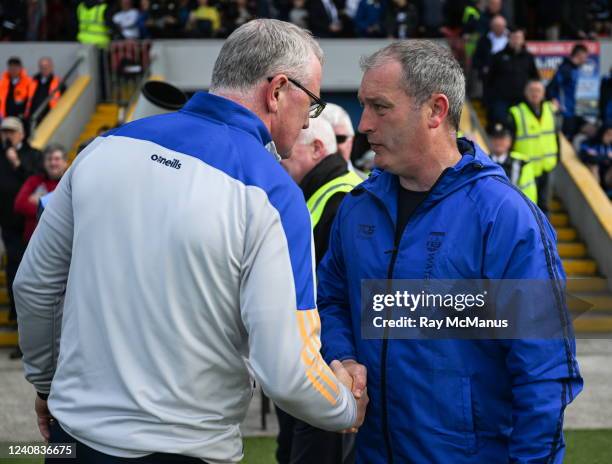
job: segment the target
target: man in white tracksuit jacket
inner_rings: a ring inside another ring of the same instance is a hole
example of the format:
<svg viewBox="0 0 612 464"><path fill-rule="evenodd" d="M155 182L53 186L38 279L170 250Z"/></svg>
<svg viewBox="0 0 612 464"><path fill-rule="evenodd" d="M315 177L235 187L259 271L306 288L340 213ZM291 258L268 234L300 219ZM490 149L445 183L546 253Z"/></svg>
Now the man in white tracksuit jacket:
<svg viewBox="0 0 612 464"><path fill-rule="evenodd" d="M340 430L360 425L367 400L366 394L357 403L351 394L349 374L336 362L332 371L319 355L319 319L316 309L310 219L301 193L275 158L287 155L309 116L317 116L323 104L319 98L322 52L311 36L293 25L273 20L256 20L241 27L225 42L213 70L211 93L198 92L179 112L137 120L96 139L80 154L56 190L29 245L14 284L26 376L38 391L37 410L42 434L53 441L77 441L77 462L116 462L113 457L150 459L144 462L236 462L243 456L239 429L252 395L252 374L272 400L289 413L322 429Z"/></svg>

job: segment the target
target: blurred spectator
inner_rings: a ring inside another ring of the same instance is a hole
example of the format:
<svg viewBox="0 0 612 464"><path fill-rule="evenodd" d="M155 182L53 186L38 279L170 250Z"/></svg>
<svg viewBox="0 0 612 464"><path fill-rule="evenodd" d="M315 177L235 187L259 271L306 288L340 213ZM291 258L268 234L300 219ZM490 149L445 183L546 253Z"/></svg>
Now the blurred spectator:
<svg viewBox="0 0 612 464"><path fill-rule="evenodd" d="M389 38L397 38L402 39L413 38L417 36L418 30L419 12L417 6L413 0L393 0L387 9L386 20L386 33Z"/></svg>
<svg viewBox="0 0 612 464"><path fill-rule="evenodd" d="M492 56L487 81L485 85L485 92L487 109L488 125L489 130L496 123L504 123L507 117L508 109L522 100L527 82L531 79L540 79L535 63L534 57L526 50L524 31L517 29L510 33L508 45L500 52Z"/></svg>
<svg viewBox="0 0 612 464"><path fill-rule="evenodd" d="M20 58L16 57L10 57L7 62L7 71L5 71L0 81L0 117L15 116L23 119L25 113L31 80L23 66Z"/></svg>
<svg viewBox="0 0 612 464"><path fill-rule="evenodd" d="M599 110L599 117L601 121L605 124L612 124L612 68L607 76L602 77L600 85Z"/></svg>
<svg viewBox="0 0 612 464"><path fill-rule="evenodd" d="M27 177L41 171L41 161L40 152L32 148L25 139L24 127L21 121L15 117L5 117L0 124L0 137L2 144L0 158L0 228L7 258L6 269L6 279L9 292L10 306L9 320L16 321L16 316L12 288L12 284L24 251L23 236L23 218L14 213L14 204L16 196ZM21 356L18 350L11 354L12 358Z"/></svg>
<svg viewBox="0 0 612 464"><path fill-rule="evenodd" d="M580 153L581 147L584 142L593 138L598 134L599 127L596 122L586 121L581 125L579 130L575 136L572 142L574 149L575 153Z"/></svg>
<svg viewBox="0 0 612 464"><path fill-rule="evenodd" d="M0 0L0 41L21 41L25 39L26 35L27 16L28 10L26 0Z"/></svg>
<svg viewBox="0 0 612 464"><path fill-rule="evenodd" d="M594 176L604 189L607 189L606 180L607 173L612 165L612 124L606 124L600 129L595 137L585 141L580 145L579 154L580 158L589 168Z"/></svg>
<svg viewBox="0 0 612 464"><path fill-rule="evenodd" d="M563 117L562 133L570 140L572 139L579 127L581 120L576 114L576 91L580 67L584 65L588 59L588 49L583 44L578 44L573 47L570 58L565 58L548 85L547 90L547 98L552 100L559 109Z"/></svg>
<svg viewBox="0 0 612 464"><path fill-rule="evenodd" d="M309 22L309 16L308 11L305 7L305 0L293 0L291 9L288 14L289 21L298 26L305 29L308 28Z"/></svg>
<svg viewBox="0 0 612 464"><path fill-rule="evenodd" d="M76 21L73 19L76 12L74 7L63 0L46 0L46 13L44 17L44 27L46 34L45 40L52 41L70 41L74 40L75 35L75 29Z"/></svg>
<svg viewBox="0 0 612 464"><path fill-rule="evenodd" d="M110 41L110 31L113 26L112 18L110 9L105 1L93 0L85 0L78 5L77 10L78 31L77 40L81 43L94 45L101 49L106 49Z"/></svg>
<svg viewBox="0 0 612 464"><path fill-rule="evenodd" d="M537 194L537 189L533 163L526 155L512 150L512 136L510 131L498 122L489 133L491 152L489 155L491 160L503 168L506 175L513 185L517 186L527 197L535 203L538 201Z"/></svg>
<svg viewBox="0 0 612 464"><path fill-rule="evenodd" d="M217 8L208 4L208 0L198 0L198 5L196 9L191 12L188 24L188 28L193 31L197 37L212 37L216 35L221 26L221 17Z"/></svg>
<svg viewBox="0 0 612 464"><path fill-rule="evenodd" d="M361 0L354 20L355 30L357 37L374 38L384 37L385 35L383 22L384 18L384 10L382 2L379 0Z"/></svg>
<svg viewBox="0 0 612 464"><path fill-rule="evenodd" d="M491 19L489 31L479 39L473 59L473 66L481 80L486 81L488 75L491 59L493 55L505 49L508 44L508 31L506 27L506 21L503 16L497 15Z"/></svg>
<svg viewBox="0 0 612 464"><path fill-rule="evenodd" d="M481 36L485 35L490 29L491 20L496 16L500 15L503 16L503 5L502 0L488 0L486 6L485 10L481 13L478 19L476 27L476 31Z"/></svg>
<svg viewBox="0 0 612 464"><path fill-rule="evenodd" d="M68 166L67 158L67 154L64 148L59 145L51 145L45 149L43 156L43 173L39 174L34 174L27 178L19 191L14 202L14 212L24 217L24 226L23 241L26 246L32 235L37 224L37 215L40 198L54 190Z"/></svg>
<svg viewBox="0 0 612 464"><path fill-rule="evenodd" d="M54 67L52 59L48 57L44 57L39 60L39 72L33 76L29 89L28 101L25 114L27 118L31 118L41 106L47 98L51 97L45 108L39 116L37 121L31 121L37 124L45 117L49 110L55 107L61 95L60 82L59 77L54 74Z"/></svg>
<svg viewBox="0 0 612 464"><path fill-rule="evenodd" d="M330 123L334 131L336 137L337 151L344 158L347 163L349 170L363 177L363 173L355 169L351 161L351 156L355 134L352 122L348 113L340 106L336 104L328 102L324 110L321 114L321 117Z"/></svg>
<svg viewBox="0 0 612 464"><path fill-rule="evenodd" d="M44 19L46 12L46 0L28 0L27 5L27 23L26 40L29 41L44 40L45 31L44 30Z"/></svg>
<svg viewBox="0 0 612 464"><path fill-rule="evenodd" d="M140 5L140 11L138 25L141 38L163 38L184 37L190 13L191 13L190 0L179 0L178 6L174 1L156 0L141 0Z"/></svg>
<svg viewBox="0 0 612 464"><path fill-rule="evenodd" d="M249 21L254 17L249 7L249 2L246 0L233 0L222 4L225 6L222 12L223 36L227 36L243 24Z"/></svg>
<svg viewBox="0 0 612 464"><path fill-rule="evenodd" d="M112 16L112 21L120 39L136 39L140 38L139 21L140 13L138 9L134 8L132 0L120 0L120 10Z"/></svg>
<svg viewBox="0 0 612 464"><path fill-rule="evenodd" d="M524 101L510 109L510 115L508 122L514 135L514 150L526 156L533 166L534 174L536 178L538 205L543 212L547 214L549 191L548 185L549 173L556 167L559 157L559 144L553 104L545 100L545 88L539 80L532 80L527 83L524 92Z"/></svg>
<svg viewBox="0 0 612 464"><path fill-rule="evenodd" d="M432 38L441 37L442 35L441 29L444 25L445 19L444 12L445 0L422 0L420 6L420 31L422 36Z"/></svg>
<svg viewBox="0 0 612 464"><path fill-rule="evenodd" d="M342 27L338 10L336 6L332 0L310 0L307 3L309 28L315 37L319 37L324 38L337 36L341 31L341 27Z"/></svg>

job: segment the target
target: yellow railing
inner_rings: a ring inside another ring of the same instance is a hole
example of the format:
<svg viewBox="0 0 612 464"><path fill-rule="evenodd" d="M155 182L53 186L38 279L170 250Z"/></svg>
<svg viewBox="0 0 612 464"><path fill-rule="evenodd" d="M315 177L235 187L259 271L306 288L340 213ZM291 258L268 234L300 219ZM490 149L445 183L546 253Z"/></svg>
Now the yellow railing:
<svg viewBox="0 0 612 464"><path fill-rule="evenodd" d="M38 125L34 136L30 141L31 145L38 149L42 149L47 146L53 135L63 122L89 85L91 80L90 76L86 75L77 77L74 82L61 97L56 105L46 116L39 126Z"/></svg>
<svg viewBox="0 0 612 464"><path fill-rule="evenodd" d="M575 151L571 144L562 136L560 137L561 147L561 162L567 171L589 206L612 241L612 203L608 198L596 180L588 169L576 155Z"/></svg>

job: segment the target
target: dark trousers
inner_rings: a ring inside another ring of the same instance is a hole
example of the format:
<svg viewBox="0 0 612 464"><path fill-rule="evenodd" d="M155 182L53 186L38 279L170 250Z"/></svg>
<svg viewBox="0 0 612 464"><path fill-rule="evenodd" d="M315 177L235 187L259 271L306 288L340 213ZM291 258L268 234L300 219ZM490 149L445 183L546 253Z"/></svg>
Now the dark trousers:
<svg viewBox="0 0 612 464"><path fill-rule="evenodd" d="M276 456L278 464L351 464L355 462L354 449L355 434L343 434L321 430L295 418L276 407L276 411L279 424L279 434L277 438L278 446Z"/></svg>
<svg viewBox="0 0 612 464"><path fill-rule="evenodd" d="M50 430L51 435L50 444L59 443L67 444L74 443L76 447L76 458L49 458L45 459L45 464L127 464L131 463L138 464L207 464L202 460L197 458L178 455L174 454L158 453L151 454L140 458L125 458L112 456L104 454L93 449L80 442L65 432L61 427L57 421L53 421Z"/></svg>
<svg viewBox="0 0 612 464"><path fill-rule="evenodd" d="M536 178L537 196L538 196L537 201L538 206L546 215L548 212L548 189L549 173L544 171L541 175Z"/></svg>
<svg viewBox="0 0 612 464"><path fill-rule="evenodd" d="M12 286L25 249L23 241L23 230L20 228L2 227L2 241L3 241L7 258L6 270L6 283L8 291L10 303L9 320L16 321L16 313Z"/></svg>

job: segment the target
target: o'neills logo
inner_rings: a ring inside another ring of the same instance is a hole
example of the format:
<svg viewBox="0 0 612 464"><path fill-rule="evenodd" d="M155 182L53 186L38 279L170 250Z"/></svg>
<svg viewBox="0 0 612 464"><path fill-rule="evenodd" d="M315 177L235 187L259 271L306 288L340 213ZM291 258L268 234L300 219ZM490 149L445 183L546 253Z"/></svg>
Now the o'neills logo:
<svg viewBox="0 0 612 464"><path fill-rule="evenodd" d="M159 163L165 166L177 169L181 169L181 164L177 158L170 160L156 154L151 155L151 160Z"/></svg>

